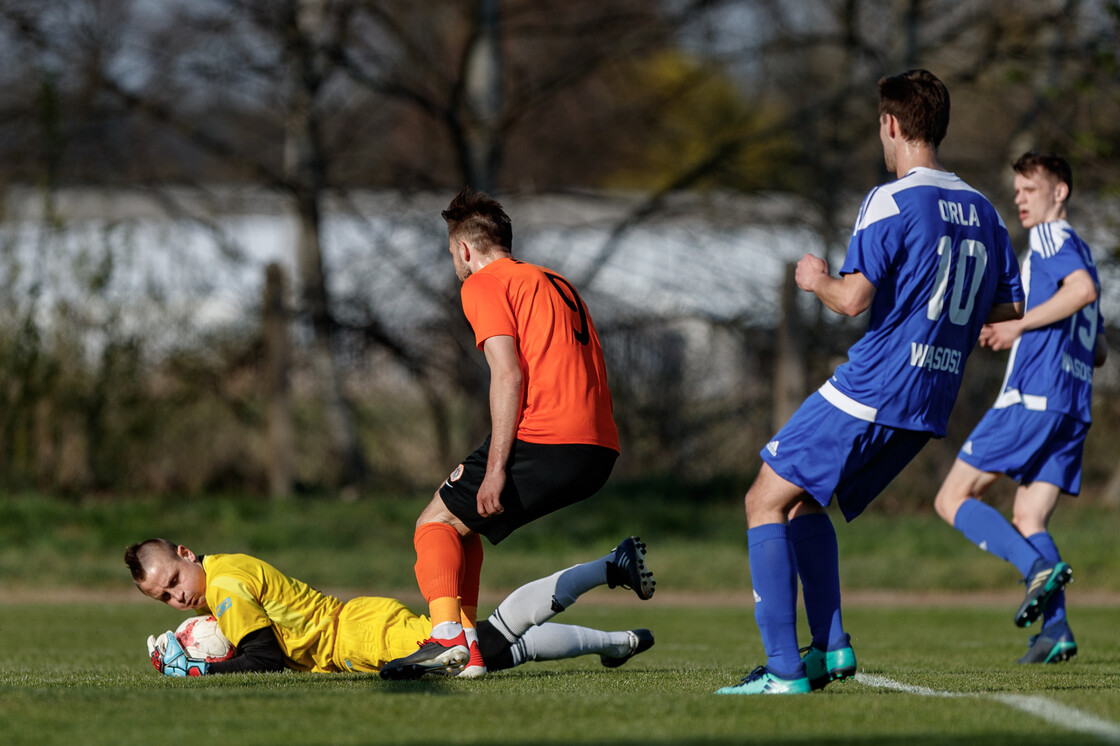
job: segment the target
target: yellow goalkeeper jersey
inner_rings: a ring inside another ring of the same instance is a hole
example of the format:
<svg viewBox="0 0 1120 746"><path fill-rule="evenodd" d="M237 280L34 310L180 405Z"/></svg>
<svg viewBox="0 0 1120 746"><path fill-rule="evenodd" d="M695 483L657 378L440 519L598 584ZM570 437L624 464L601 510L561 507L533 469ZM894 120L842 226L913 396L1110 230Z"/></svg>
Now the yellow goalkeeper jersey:
<svg viewBox="0 0 1120 746"><path fill-rule="evenodd" d="M377 671L386 661L415 650L417 642L430 634L430 621L416 615L395 599L372 597L357 598L345 603L279 571L266 562L245 554L212 554L201 558L207 582L206 601L224 635L236 645L250 632L271 626L291 668L302 671L326 672L343 671Z"/></svg>

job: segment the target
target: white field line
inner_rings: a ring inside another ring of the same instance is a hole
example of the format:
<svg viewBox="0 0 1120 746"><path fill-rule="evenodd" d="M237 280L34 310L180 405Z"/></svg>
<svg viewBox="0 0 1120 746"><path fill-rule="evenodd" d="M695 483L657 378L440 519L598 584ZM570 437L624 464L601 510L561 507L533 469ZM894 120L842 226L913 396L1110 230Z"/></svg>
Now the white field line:
<svg viewBox="0 0 1120 746"><path fill-rule="evenodd" d="M993 700L1062 728L1096 736L1108 743L1120 744L1120 725L1041 696L986 693L973 694L947 691L940 691L901 682L882 676L872 674L856 673L855 680L864 685L890 689L914 695L947 698L973 697Z"/></svg>

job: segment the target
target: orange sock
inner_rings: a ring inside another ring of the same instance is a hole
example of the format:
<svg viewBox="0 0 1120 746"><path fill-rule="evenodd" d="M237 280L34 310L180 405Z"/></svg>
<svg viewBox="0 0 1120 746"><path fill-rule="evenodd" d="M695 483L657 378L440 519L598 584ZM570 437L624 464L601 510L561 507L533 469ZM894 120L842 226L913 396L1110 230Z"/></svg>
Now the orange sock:
<svg viewBox="0 0 1120 746"><path fill-rule="evenodd" d="M462 614L461 606L458 598L452 597L440 597L432 599L429 603L429 611L433 629L438 623L451 621L459 622ZM450 636L453 633L445 633Z"/></svg>
<svg viewBox="0 0 1120 746"><path fill-rule="evenodd" d="M414 544L418 558L414 568L420 591L429 605L432 626L444 622L460 622L461 615L459 581L465 563L463 545L458 532L448 524L433 522L418 526L414 534Z"/></svg>
<svg viewBox="0 0 1120 746"><path fill-rule="evenodd" d="M461 622L464 628L472 628L476 626L478 600L480 585L480 575L484 552L480 536L476 534L470 534L462 538L464 557L463 571L460 577L459 588L461 607Z"/></svg>

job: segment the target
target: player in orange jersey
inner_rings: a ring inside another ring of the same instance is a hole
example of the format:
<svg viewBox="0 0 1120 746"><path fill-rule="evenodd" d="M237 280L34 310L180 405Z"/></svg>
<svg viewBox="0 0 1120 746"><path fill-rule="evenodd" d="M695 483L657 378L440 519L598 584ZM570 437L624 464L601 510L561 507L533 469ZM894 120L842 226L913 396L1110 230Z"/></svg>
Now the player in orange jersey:
<svg viewBox="0 0 1120 746"><path fill-rule="evenodd" d="M620 452L602 350L588 310L573 285L556 272L512 258L512 223L498 201L465 187L441 214L448 226L450 255L462 285L462 307L490 369L491 435L451 473L418 518L415 534L417 583L431 610L432 634L414 654L389 662L380 672L383 678L410 679L435 670L452 670L469 677L486 673L478 648L475 620L482 555L481 534L495 545L523 524L594 495L605 483ZM643 599L652 595L653 587L636 548L611 565L609 584L630 587Z"/></svg>

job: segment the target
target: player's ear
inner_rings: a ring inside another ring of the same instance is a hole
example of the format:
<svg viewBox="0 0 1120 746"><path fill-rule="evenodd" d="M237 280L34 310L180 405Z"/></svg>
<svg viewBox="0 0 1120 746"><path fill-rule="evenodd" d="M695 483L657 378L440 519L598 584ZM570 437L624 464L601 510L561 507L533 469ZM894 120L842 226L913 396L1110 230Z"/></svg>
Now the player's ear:
<svg viewBox="0 0 1120 746"><path fill-rule="evenodd" d="M1069 196L1069 186L1063 181L1058 181L1054 188L1054 196L1056 201L1063 204Z"/></svg>
<svg viewBox="0 0 1120 746"><path fill-rule="evenodd" d="M888 135L893 138L899 137L900 132L900 127L896 116L889 114L884 114L886 124L888 128Z"/></svg>
<svg viewBox="0 0 1120 746"><path fill-rule="evenodd" d="M197 561L197 557L193 551L183 545L178 545L177 550L177 555L181 558L186 560L189 562L193 562Z"/></svg>

